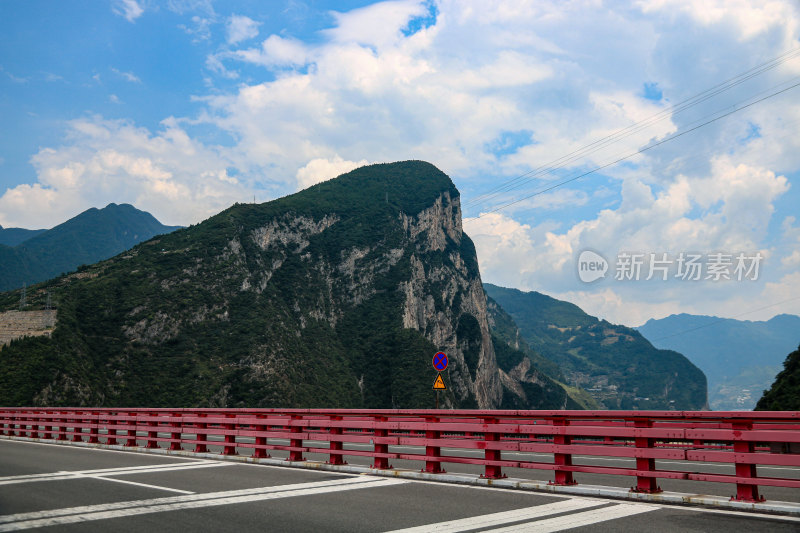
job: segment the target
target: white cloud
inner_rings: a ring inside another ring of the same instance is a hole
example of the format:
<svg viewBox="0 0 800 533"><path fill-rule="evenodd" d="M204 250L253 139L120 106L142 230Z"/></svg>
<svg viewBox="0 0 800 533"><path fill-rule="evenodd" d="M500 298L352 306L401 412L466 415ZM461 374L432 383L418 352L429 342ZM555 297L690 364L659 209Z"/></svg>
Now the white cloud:
<svg viewBox="0 0 800 533"><path fill-rule="evenodd" d="M211 37L211 26L214 22L214 17L203 17L198 15L194 15L190 18L192 24L188 25L182 24L178 26L187 34L193 36L192 43L198 43L204 41L208 41Z"/></svg>
<svg viewBox="0 0 800 533"><path fill-rule="evenodd" d="M232 15L228 21L227 28L227 42L230 44L234 44L257 37L259 31L258 27L260 23L246 16L238 15Z"/></svg>
<svg viewBox="0 0 800 533"><path fill-rule="evenodd" d="M357 162L344 160L336 154L332 159L320 158L313 159L306 165L298 170L296 175L299 189L303 189L311 186L317 183L328 180L355 169L369 164L368 160L362 160Z"/></svg>
<svg viewBox="0 0 800 533"><path fill-rule="evenodd" d="M562 231L545 226L535 227L521 223L504 214L495 213L464 221L465 230L475 242L483 279L490 282L531 290L544 290L550 294L576 303L589 312L619 323L637 325L654 316L665 316L673 312L715 313L730 316L730 309L748 309L757 289L770 294L779 292L770 288L769 279L776 279L778 264L763 246L775 201L788 191L787 179L770 171L732 163L728 157L718 157L712 163L712 175L699 178L678 176L672 184L658 192L645 182L631 178L622 183L622 201L616 209L602 209L595 218L581 221ZM647 283L643 280L626 285L610 279L592 286L582 285L576 274L577 256L584 249L599 251L611 264L619 252L662 253L696 252L761 253L765 257L760 281L732 282L740 285L700 282ZM784 267L795 261L792 255L782 260Z"/></svg>
<svg viewBox="0 0 800 533"><path fill-rule="evenodd" d="M415 0L401 0L381 2L345 13L331 12L336 21L335 27L325 31L332 41L342 43L350 43L381 48L396 44L402 37L401 30L405 28L409 20L414 17L425 15L428 9L423 1Z"/></svg>
<svg viewBox="0 0 800 533"><path fill-rule="evenodd" d="M199 221L227 207L234 202L247 200L252 190L228 174L230 162L219 149L205 146L191 139L175 119L167 119L162 124L162 129L154 133L126 122L92 117L71 122L65 145L55 148L41 149L32 159L39 181L32 185L20 185L7 190L0 198L0 224L5 226L38 227L55 225L90 207L104 206L110 202L127 202L152 213L165 224L186 224Z"/></svg>
<svg viewBox="0 0 800 533"><path fill-rule="evenodd" d="M659 11L673 14L677 12L686 14L705 27L718 26L725 26L733 28L738 39L745 41L770 31L777 27L785 26L787 21L791 21L796 12L789 3L780 1L764 1L754 2L747 0L707 0L700 2L689 0L644 0L639 3L645 13Z"/></svg>
<svg viewBox="0 0 800 533"><path fill-rule="evenodd" d="M123 17L132 23L143 14L144 10L137 2L136 0L116 0L116 1L112 8L114 13Z"/></svg>
<svg viewBox="0 0 800 533"><path fill-rule="evenodd" d="M205 59L209 75L241 80L228 92L208 81L212 94L196 99L207 106L191 123L216 128L236 141L230 148L212 147L193 140L177 121L156 132L101 119L76 120L64 146L41 150L34 158L40 181L7 191L0 199L0 217L23 220L25 201L57 210L120 194L107 202L148 199L157 216L169 215L185 225L217 206L252 194L254 175L274 196L305 187L370 161L427 159L452 176L462 191L478 194L514 177L537 177L491 202L467 208L469 215L515 200L682 131L709 115L800 75L799 57L678 114L668 108L796 46L800 27L800 8L793 2L689 1L665 0L611 5L590 0L527 2L443 0L383 2L344 13L332 13L333 26L304 42L285 33L259 36L257 23L246 17L228 19L228 42ZM774 218L784 219L797 191L789 186L800 171L800 103L790 91L612 167L490 215L465 221L465 229L475 240L485 280L564 296L610 319L636 325L639 319L677 311L725 313L794 287L791 276L800 246L790 231L776 238ZM576 255L587 247L612 257L620 250L651 252L702 250L764 251L765 278L752 285L581 285L574 272ZM222 21L208 3L170 1L170 10L195 13L189 33L209 39L211 24ZM616 133L664 111L663 119L625 136ZM172 198L191 198L175 211ZM591 144L610 135L617 142ZM645 83L658 94L645 98ZM181 150L190 145L195 156Z"/></svg>
<svg viewBox="0 0 800 533"><path fill-rule="evenodd" d="M235 58L242 61L268 67L293 66L302 66L308 62L308 51L303 43L294 39L286 38L271 34L267 39L263 41L260 49L254 48L219 54L223 58Z"/></svg>
<svg viewBox="0 0 800 533"><path fill-rule="evenodd" d="M120 77L132 83L141 83L141 79L137 76L131 72L127 72L121 71L115 68L110 69Z"/></svg>
<svg viewBox="0 0 800 533"><path fill-rule="evenodd" d="M800 269L800 250L794 250L791 254L781 259L781 263L784 267L791 268Z"/></svg>

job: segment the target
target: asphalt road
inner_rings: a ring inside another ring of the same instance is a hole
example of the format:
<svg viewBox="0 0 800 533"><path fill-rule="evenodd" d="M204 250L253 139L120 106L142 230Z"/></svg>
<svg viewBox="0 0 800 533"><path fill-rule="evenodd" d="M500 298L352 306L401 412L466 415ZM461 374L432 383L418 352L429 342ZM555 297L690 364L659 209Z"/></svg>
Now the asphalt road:
<svg viewBox="0 0 800 533"><path fill-rule="evenodd" d="M577 497L564 497L519 491L460 486L360 475L351 475L220 461L0 440L0 532L45 527L52 531L240 531L393 531L411 528L415 531L525 531L635 531L662 532L799 531L800 519Z"/></svg>
<svg viewBox="0 0 800 533"><path fill-rule="evenodd" d="M714 483L683 480L659 479L658 483L663 490L691 494L702 494L729 497L736 493L736 485L729 483ZM667 470L683 470L719 474L735 474L733 464L708 463L689 461L656 460L657 467ZM628 488L635 484L635 479L629 476L575 473L574 477L579 483L604 486ZM609 466L635 468L635 458L598 457L575 455L572 462L577 465ZM760 486L759 493L768 500L800 503L800 490L782 487ZM503 473L509 477L535 480L552 481L553 471L516 468L504 468ZM800 479L800 467L758 466L759 476ZM503 452L503 459L514 460L531 460L543 462L552 462L552 454ZM483 474L483 466L447 462L444 467L449 473ZM443 448L442 454L481 458L484 452L480 450L454 450ZM423 453L425 448L409 446L390 446L389 451L395 453ZM398 468L421 469L422 463L417 461L391 460L392 465ZM350 464L368 466L372 463L371 457L347 456L346 459ZM373 445L345 443L344 449L371 450ZM305 454L306 459L325 461L329 456L317 454ZM270 453L275 458L288 458L288 452L276 451ZM237 453L244 455L252 455L252 449L238 448ZM288 440L270 439L270 443L288 445ZM209 446L209 451L220 452L222 447ZM327 443L315 442L314 447L327 447ZM221 437L212 437L209 442L221 441ZM243 437L242 442L254 441ZM303 441L307 445L314 441Z"/></svg>

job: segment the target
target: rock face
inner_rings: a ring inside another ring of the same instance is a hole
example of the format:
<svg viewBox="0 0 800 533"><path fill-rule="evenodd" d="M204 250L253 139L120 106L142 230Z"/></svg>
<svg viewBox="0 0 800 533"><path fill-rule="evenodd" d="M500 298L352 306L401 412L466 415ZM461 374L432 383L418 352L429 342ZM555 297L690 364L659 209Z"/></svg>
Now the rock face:
<svg viewBox="0 0 800 533"><path fill-rule="evenodd" d="M440 398L441 407L496 408L504 404L522 408L538 408L541 400L526 400L525 392L536 381L534 369L522 366L507 372L498 367L474 246L462 230L459 194L448 177L428 163L414 161L365 167L282 199L260 205L238 204L198 225L147 241L119 256L46 283L59 309L59 321L51 338L37 341L22 340L3 350L0 359L0 404L24 404L218 406L428 408L434 405L432 355L444 350L452 361L443 376L448 389ZM0 306L13 306L13 295L0 295Z"/></svg>
<svg viewBox="0 0 800 533"><path fill-rule="evenodd" d="M473 395L479 408L487 409L499 407L502 396L500 377L489 330L485 295L477 272L469 270L467 263L474 264L477 260L472 243L462 232L460 203L458 197L452 198L449 192L445 192L436 199L433 206L422 211L415 217L400 214L406 237L415 250L410 257L411 275L409 280L401 282L399 289L404 294L403 315L403 327L419 331L438 348L448 354L455 368L449 373L458 403ZM425 255L434 252L445 255L445 261L426 264ZM439 306L434 295L442 294Z"/></svg>

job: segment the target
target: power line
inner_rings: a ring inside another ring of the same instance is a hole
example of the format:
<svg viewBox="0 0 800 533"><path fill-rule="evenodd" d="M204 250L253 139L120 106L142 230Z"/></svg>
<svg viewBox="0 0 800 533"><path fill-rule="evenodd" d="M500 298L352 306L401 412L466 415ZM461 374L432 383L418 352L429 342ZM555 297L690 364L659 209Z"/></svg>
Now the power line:
<svg viewBox="0 0 800 533"><path fill-rule="evenodd" d="M756 104L800 86L800 81L790 86L772 93L764 97L732 110L670 137L652 144L588 171L540 190L481 214L475 217L467 217L467 219L476 219L501 210L569 183L630 158L643 153L656 147L676 139L714 122L750 107Z"/></svg>
<svg viewBox="0 0 800 533"><path fill-rule="evenodd" d="M692 328L675 333L650 340L651 344L658 341L687 333L711 326L725 321L730 319L734 319L743 316L762 310L786 303L792 301L800 299L800 295L792 298L754 309L738 314L728 318L721 318L703 325Z"/></svg>
<svg viewBox="0 0 800 533"><path fill-rule="evenodd" d="M770 60L729 79L683 101L673 105L645 119L558 158L548 163L505 182L474 198L466 203L464 207L470 207L488 200L501 194L518 188L539 176L550 173L563 167L581 157L589 155L607 146L632 135L668 117L677 114L712 98L723 92L735 87L800 55L800 47L786 52Z"/></svg>

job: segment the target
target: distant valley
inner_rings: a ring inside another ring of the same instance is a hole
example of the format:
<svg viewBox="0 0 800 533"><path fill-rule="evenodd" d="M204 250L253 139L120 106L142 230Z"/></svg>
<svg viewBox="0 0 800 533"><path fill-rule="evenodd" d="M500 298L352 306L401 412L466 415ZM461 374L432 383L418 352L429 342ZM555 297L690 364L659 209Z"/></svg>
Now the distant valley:
<svg viewBox="0 0 800 533"><path fill-rule="evenodd" d="M531 348L556 365L567 385L591 397L603 409L702 409L706 404L706 378L701 370L680 353L671 350L657 349L635 330L619 325L614 325L587 314L574 304L558 300L534 291L526 292L488 284L483 285L488 295L510 315L519 327L520 335Z"/></svg>
<svg viewBox="0 0 800 533"><path fill-rule="evenodd" d="M657 320L651 319L637 330L658 348L675 350L685 355L706 374L709 382L709 403L712 410L752 410L765 390L770 388L789 353L797 349L800 339L800 317L792 315L778 315L767 321L747 321L706 316L679 314Z"/></svg>

